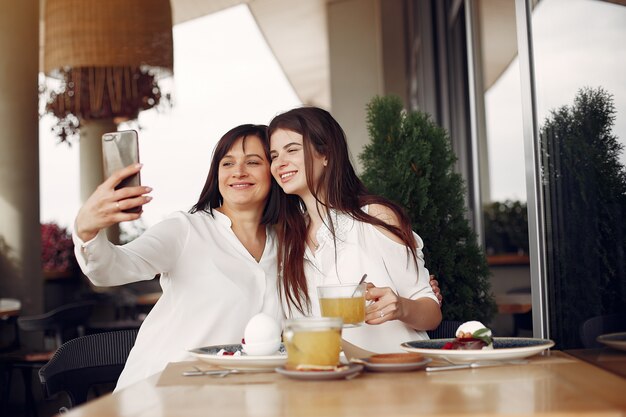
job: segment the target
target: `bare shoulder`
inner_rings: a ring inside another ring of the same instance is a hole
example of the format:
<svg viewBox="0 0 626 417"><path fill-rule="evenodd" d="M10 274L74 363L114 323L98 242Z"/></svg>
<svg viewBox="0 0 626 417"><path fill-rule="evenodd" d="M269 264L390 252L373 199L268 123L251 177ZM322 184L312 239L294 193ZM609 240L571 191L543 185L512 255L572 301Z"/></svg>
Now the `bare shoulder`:
<svg viewBox="0 0 626 417"><path fill-rule="evenodd" d="M382 204L372 204L368 206L368 213L372 216L390 225L400 227L400 220L392 209ZM404 244L404 242L397 236L385 228L380 226L375 226L378 230L390 239L398 243Z"/></svg>

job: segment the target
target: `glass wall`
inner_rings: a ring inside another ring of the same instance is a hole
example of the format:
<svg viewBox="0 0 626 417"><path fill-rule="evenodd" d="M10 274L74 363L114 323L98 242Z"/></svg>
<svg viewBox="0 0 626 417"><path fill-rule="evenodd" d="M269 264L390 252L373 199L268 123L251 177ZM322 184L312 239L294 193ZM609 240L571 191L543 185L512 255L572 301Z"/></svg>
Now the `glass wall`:
<svg viewBox="0 0 626 417"><path fill-rule="evenodd" d="M626 179L624 145L626 141L626 49L626 6L605 1L587 0L541 0L532 11L532 40L534 52L536 108L541 147L540 157L542 190L545 209L547 309L549 334L561 349L581 347L579 330L584 321L594 316L626 312Z"/></svg>
<svg viewBox="0 0 626 417"><path fill-rule="evenodd" d="M481 0L474 2L478 47L473 49L480 55L478 71L476 75L481 77L484 109L485 137L479 145L481 149L481 188L483 192L485 250L490 266L492 287L500 312L491 324L493 331L500 336L530 335L532 331L532 321L526 195L522 106L515 9L515 0Z"/></svg>

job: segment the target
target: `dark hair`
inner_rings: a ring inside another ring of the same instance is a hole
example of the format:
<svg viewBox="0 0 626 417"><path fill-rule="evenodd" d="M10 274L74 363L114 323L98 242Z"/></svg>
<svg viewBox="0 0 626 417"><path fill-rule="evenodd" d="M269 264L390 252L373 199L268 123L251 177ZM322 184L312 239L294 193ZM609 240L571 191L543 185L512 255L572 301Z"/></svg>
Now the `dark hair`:
<svg viewBox="0 0 626 417"><path fill-rule="evenodd" d="M400 206L382 197L370 194L356 174L350 159L345 133L338 123L328 111L315 107L302 107L288 111L277 116L270 122L268 129L268 138L278 129L289 130L302 135L307 184L318 203L317 208L326 225L330 230L336 243L334 227L331 221L326 224L326 219L330 219L330 209L347 214L356 220L385 228L404 242L414 261L417 262L416 245L409 218ZM301 312L310 307L310 302L304 269L304 257L307 227L303 212L306 208L297 195L282 195L279 209L277 226L278 244L278 268L281 281L281 296L286 297L290 310L292 304ZM392 210L399 220L400 226L396 227L364 212L362 207L372 204L381 204ZM311 155L314 150L328 159L315 190L312 181L313 164ZM321 195L326 201L320 201Z"/></svg>
<svg viewBox="0 0 626 417"><path fill-rule="evenodd" d="M190 209L190 213L194 213L198 211L203 211L213 215L213 209L220 207L223 202L223 198L219 190L219 183L218 179L219 163L230 150L235 142L239 139L243 137L243 146L245 151L246 138L252 136L260 139L264 147L265 156L267 161L271 161L269 153L269 142L267 134L267 126L263 125L244 124L231 129L222 136L216 145L213 152L209 172L206 181L197 203ZM272 177L271 185L261 221L262 224L275 224L277 220L279 197L282 192L274 179Z"/></svg>

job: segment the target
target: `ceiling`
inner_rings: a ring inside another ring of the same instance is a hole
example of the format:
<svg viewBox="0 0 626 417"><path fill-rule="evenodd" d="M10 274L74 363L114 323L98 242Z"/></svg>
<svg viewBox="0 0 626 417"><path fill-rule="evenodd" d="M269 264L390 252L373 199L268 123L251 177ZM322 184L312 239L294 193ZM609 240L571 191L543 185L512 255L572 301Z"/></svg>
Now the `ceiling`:
<svg viewBox="0 0 626 417"><path fill-rule="evenodd" d="M330 82L326 7L327 3L340 0L171 0L174 25L242 4L247 4L269 46L302 103L330 108ZM508 66L518 53L515 33L515 11L513 2L500 0L480 0L479 5L482 28L484 84L487 90ZM626 5L626 0L604 0L613 3ZM536 4L539 0L532 0L532 6Z"/></svg>
<svg viewBox="0 0 626 417"><path fill-rule="evenodd" d="M326 24L326 0L171 0L174 24L180 23L241 4L247 4L269 46L302 103L330 108L330 93L328 47Z"/></svg>
<svg viewBox="0 0 626 417"><path fill-rule="evenodd" d="M326 3L334 0L171 0L174 23L180 23L234 6L242 4L247 4L267 42L299 98L303 103L330 108L330 82L328 48L328 38L326 26ZM482 27L484 85L487 90L509 65L517 53L515 30L515 12L513 2L498 0L481 0L479 5Z"/></svg>

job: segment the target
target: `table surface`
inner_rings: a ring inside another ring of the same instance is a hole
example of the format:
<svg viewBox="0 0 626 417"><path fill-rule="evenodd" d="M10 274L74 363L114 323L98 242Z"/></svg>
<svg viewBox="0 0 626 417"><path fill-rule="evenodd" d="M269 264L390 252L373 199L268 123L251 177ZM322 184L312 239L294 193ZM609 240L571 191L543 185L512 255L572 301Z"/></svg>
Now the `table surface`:
<svg viewBox="0 0 626 417"><path fill-rule="evenodd" d="M21 303L19 300L7 298L0 298L0 317L7 317L14 316L18 315L21 309Z"/></svg>
<svg viewBox="0 0 626 417"><path fill-rule="evenodd" d="M622 351L606 347L605 348L587 349L567 350L566 353L582 360L626 378L626 351Z"/></svg>
<svg viewBox="0 0 626 417"><path fill-rule="evenodd" d="M194 362L171 363L163 372L116 393L107 395L70 411L66 417L93 416L250 416L254 417L275 416L340 416L363 417L435 415L446 416L471 415L489 416L500 415L585 416L623 416L626 411L626 379L609 372L562 352L555 351L535 356L526 364L427 373L422 371L395 373L365 373L351 380L315 381L293 380L276 373L236 374L221 378L209 376L181 377L182 371L191 369Z"/></svg>

